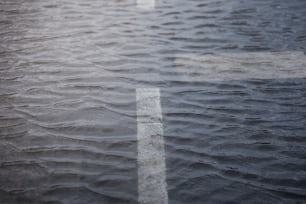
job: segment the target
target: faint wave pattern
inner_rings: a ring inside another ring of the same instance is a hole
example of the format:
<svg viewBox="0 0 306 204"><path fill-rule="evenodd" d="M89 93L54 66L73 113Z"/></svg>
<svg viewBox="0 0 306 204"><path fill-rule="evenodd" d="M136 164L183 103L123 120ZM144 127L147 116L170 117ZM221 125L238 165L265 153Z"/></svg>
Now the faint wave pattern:
<svg viewBox="0 0 306 204"><path fill-rule="evenodd" d="M137 203L137 130L135 89L141 87L160 87L164 122L165 146L167 165L167 179L169 194L169 203L302 203L305 199L305 184L306 108L305 77L208 81L203 78L194 81L189 71L205 69L205 65L191 57L182 67L178 65L177 56L195 56L212 54L283 51L306 52L306 2L301 0L285 1L265 1L185 0L155 0L155 9L145 10L137 8L137 0L118 1L100 1L64 0L59 2L20 0L0 1L0 203L12 204L129 203Z"/></svg>

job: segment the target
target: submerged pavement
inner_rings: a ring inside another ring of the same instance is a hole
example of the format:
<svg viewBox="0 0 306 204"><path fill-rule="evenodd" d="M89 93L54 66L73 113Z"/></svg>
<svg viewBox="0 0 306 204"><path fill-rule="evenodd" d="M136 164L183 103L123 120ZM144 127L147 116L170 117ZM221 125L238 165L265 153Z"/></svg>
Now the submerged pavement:
<svg viewBox="0 0 306 204"><path fill-rule="evenodd" d="M0 203L68 203L253 203L303 203L305 198L306 94L305 18L305 2L296 0L288 2L262 1L171 1L136 0L130 1L81 1L43 2L22 0L0 2L0 155Z"/></svg>

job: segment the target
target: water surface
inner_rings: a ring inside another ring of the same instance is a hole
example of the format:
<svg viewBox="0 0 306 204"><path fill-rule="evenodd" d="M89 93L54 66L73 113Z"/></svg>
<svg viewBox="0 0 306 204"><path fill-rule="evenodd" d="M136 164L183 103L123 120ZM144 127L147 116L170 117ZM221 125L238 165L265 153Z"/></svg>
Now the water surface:
<svg viewBox="0 0 306 204"><path fill-rule="evenodd" d="M61 203L65 204L88 203L137 203L137 130L135 89L141 87L160 87L167 168L166 173L170 203L304 203L306 198L306 161L306 76L281 78L218 80L211 81L203 75L195 82L188 69L205 69L205 64L190 60L183 67L176 62L180 56L198 56L210 54L231 53L243 54L251 52L292 51L306 52L306 2L302 0L251 0L234 1L218 0L156 0L154 9L140 9L135 1L77 0L49 1L27 0L2 0L0 6L0 203L10 204ZM257 62L259 66L275 69L275 62Z"/></svg>

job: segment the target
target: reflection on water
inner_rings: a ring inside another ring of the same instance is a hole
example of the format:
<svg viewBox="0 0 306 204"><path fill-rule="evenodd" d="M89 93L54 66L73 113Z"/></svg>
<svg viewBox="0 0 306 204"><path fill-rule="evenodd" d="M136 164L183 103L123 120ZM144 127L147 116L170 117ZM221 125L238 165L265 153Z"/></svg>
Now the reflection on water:
<svg viewBox="0 0 306 204"><path fill-rule="evenodd" d="M302 0L284 1L269 0L265 1L169 0L86 1L78 0L49 1L25 0L0 1L0 203L10 204L39 203L137 203L137 130L135 89L141 87L158 87L161 91L167 169L166 173L170 203L302 203L305 199L306 94L305 75L305 68L306 34L306 2ZM276 69L283 66L288 69L288 77L271 77ZM236 73L255 69L258 77L237 77ZM225 69L230 79L219 78L214 74L216 69ZM271 51L290 54L271 59ZM245 55L256 57L250 65ZM258 66L271 76L258 72ZM300 71L292 75L292 69ZM207 66L210 59L213 66Z"/></svg>

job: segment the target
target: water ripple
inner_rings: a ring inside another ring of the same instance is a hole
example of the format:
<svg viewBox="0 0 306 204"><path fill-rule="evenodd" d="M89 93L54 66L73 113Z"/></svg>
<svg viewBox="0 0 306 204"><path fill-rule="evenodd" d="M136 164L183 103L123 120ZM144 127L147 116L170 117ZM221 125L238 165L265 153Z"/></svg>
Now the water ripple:
<svg viewBox="0 0 306 204"><path fill-rule="evenodd" d="M0 203L13 204L128 203L137 203L137 134L135 89L141 87L160 87L166 148L169 203L303 203L306 198L305 191L306 101L305 76L285 69L292 61L301 72L305 66L303 52L306 53L306 4L303 0L281 1L269 0L265 1L185 0L156 0L156 8L148 11L138 8L135 0L97 1L66 0L53 2L26 0L5 0L0 3ZM283 57L278 61L271 62L263 57L263 52L282 51ZM270 70L276 67L295 77L276 78ZM255 73L259 78L246 78L247 71L260 69L265 71ZM246 59L249 54L261 58L252 64L252 58ZM206 60L200 59L199 56L206 56ZM226 77L216 77L216 73ZM267 70L270 76L263 75ZM229 64L236 66L229 69Z"/></svg>

